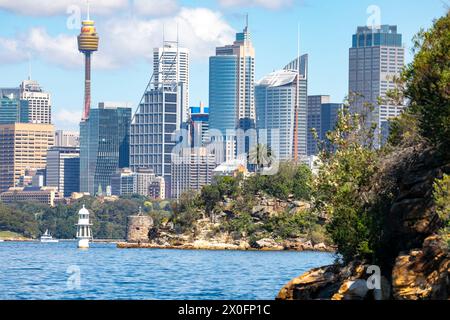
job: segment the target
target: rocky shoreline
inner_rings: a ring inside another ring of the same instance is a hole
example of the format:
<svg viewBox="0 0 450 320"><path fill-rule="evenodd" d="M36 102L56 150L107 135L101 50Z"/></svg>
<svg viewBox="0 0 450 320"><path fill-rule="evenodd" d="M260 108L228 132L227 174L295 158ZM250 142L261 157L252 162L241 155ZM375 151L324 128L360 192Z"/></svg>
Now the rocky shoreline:
<svg viewBox="0 0 450 320"><path fill-rule="evenodd" d="M310 242L292 242L286 241L281 243L277 243L270 239L264 239L257 241L252 247L247 241L241 241L233 243L219 242L200 241L172 244L160 244L152 242L117 242L117 248L124 249L168 249L191 250L216 250L220 251L224 250L245 251L296 251L300 252L305 251L328 252L335 252L335 248L322 243L314 245Z"/></svg>

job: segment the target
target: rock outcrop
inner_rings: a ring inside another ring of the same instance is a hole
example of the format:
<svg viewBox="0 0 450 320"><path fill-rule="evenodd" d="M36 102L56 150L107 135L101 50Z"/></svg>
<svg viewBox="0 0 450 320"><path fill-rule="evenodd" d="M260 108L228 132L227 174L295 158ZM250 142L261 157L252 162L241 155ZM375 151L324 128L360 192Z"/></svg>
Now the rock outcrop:
<svg viewBox="0 0 450 320"><path fill-rule="evenodd" d="M405 149L384 160L384 167L377 180L373 182L374 188L370 196L377 201L382 193L394 195L393 201L384 206L385 216L381 249L376 253L380 266L379 289L373 289L368 281L371 275L366 272L370 265L355 261L343 266L335 265L314 269L291 281L280 290L277 299L329 299L338 300L381 299L420 300L427 299L450 299L450 258L447 245L438 234L442 224L434 206L433 191L433 184L436 178L442 178L444 174L450 174L450 163L434 150L429 148L416 146Z"/></svg>
<svg viewBox="0 0 450 320"><path fill-rule="evenodd" d="M441 299L448 299L450 296L450 257L447 246L440 237L432 236L424 240L423 248L418 250L412 250L407 253L399 255L396 260L392 273L392 278L393 298L401 300L418 300Z"/></svg>

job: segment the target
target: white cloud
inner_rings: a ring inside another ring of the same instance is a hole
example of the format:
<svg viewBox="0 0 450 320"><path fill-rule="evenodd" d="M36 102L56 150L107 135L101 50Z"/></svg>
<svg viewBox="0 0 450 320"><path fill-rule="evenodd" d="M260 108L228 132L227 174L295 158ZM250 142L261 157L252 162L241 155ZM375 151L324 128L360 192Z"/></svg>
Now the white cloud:
<svg viewBox="0 0 450 320"><path fill-rule="evenodd" d="M60 111L56 112L51 116L53 116L53 120L59 124L62 124L77 125L80 121L82 115L81 112L77 111L62 110Z"/></svg>
<svg viewBox="0 0 450 320"><path fill-rule="evenodd" d="M273 10L275 9L279 9L283 7L289 6L293 4L294 0L219 0L219 4L222 6L227 7L243 7L241 6L250 7L254 7L258 6Z"/></svg>
<svg viewBox="0 0 450 320"><path fill-rule="evenodd" d="M204 8L181 8L175 16L147 19L134 16L129 18L126 23L121 19L110 19L101 24L97 24L100 41L99 51L94 55L93 69L116 69L143 59L151 61L154 47L162 46L162 37L164 28L166 39L175 40L177 36L177 24L179 32L180 46L186 47L190 50L192 59L205 58L213 54L216 46L229 43L233 40L234 30L224 19L220 13ZM15 39L0 38L0 63L7 63L25 61L29 52L33 57L42 59L51 65L57 65L64 68L77 68L83 65L82 55L78 52L76 35L62 34L52 36L43 28L32 28L26 33L19 34Z"/></svg>
<svg viewBox="0 0 450 320"><path fill-rule="evenodd" d="M178 4L176 0L133 0L133 11L136 15L147 16L166 16L177 12L179 8Z"/></svg>
<svg viewBox="0 0 450 320"><path fill-rule="evenodd" d="M23 15L36 16L49 16L66 14L69 8L74 5L79 7L84 13L86 6L86 0L0 0L0 9ZM100 14L104 15L111 14L113 11L125 9L128 5L128 0L91 0L91 12L94 14Z"/></svg>

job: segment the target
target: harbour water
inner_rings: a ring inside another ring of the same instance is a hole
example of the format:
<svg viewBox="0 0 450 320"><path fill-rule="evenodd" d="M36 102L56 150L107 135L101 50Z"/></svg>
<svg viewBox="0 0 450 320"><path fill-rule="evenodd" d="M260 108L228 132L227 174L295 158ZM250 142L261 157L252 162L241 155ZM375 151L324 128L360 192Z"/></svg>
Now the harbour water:
<svg viewBox="0 0 450 320"><path fill-rule="evenodd" d="M209 299L274 299L279 290L286 282L312 268L329 264L334 260L334 254L315 252L251 252L229 251L207 251L132 249L117 249L113 243L94 243L89 250L77 249L76 242L42 243L1 242L0 247L0 300L11 299L170 299L192 299L196 300Z"/></svg>

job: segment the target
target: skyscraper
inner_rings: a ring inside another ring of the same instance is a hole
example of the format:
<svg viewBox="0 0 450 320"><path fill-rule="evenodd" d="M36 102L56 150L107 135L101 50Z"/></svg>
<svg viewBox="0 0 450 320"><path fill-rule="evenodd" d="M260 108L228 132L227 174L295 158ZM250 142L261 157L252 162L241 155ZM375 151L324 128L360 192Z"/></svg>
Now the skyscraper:
<svg viewBox="0 0 450 320"><path fill-rule="evenodd" d="M256 126L258 130L263 129L267 130L267 137L263 139L261 130L259 134L260 143L266 143L274 157L280 160L293 160L306 155L306 129L307 123L306 114L307 86L306 78L307 62L307 54L300 58L304 63L300 75L293 64L286 66L286 70L279 70L268 75L259 81L256 86L255 92L257 121ZM297 149L294 141L298 142Z"/></svg>
<svg viewBox="0 0 450 320"><path fill-rule="evenodd" d="M120 168L124 168L129 166L129 134L131 118L131 108L121 107L104 103L99 103L98 109L92 109L89 118L80 123L80 191L89 193L92 195L105 192L111 185L111 176Z"/></svg>
<svg viewBox="0 0 450 320"><path fill-rule="evenodd" d="M209 120L209 108L200 103L200 106L196 107L190 107L190 118L189 125L190 137L191 147L200 147L204 146L207 142L208 138Z"/></svg>
<svg viewBox="0 0 450 320"><path fill-rule="evenodd" d="M80 35L78 37L78 47L79 51L83 53L85 57L85 85L84 108L83 113L82 120L85 120L89 118L90 109L91 103L91 57L92 53L98 50L99 42L99 37L97 34L94 21L90 20L89 3L88 1L87 15L87 19L82 22L82 26Z"/></svg>
<svg viewBox="0 0 450 320"><path fill-rule="evenodd" d="M315 155L318 153L318 144L312 132L313 128L315 130L318 136L319 140L321 139L322 105L330 102L330 95L315 95L313 96L308 96L308 130L307 134L308 156Z"/></svg>
<svg viewBox="0 0 450 320"><path fill-rule="evenodd" d="M0 88L0 124L12 124L17 122L20 123L29 123L29 105L28 101L20 99L20 89L4 89Z"/></svg>
<svg viewBox="0 0 450 320"><path fill-rule="evenodd" d="M255 51L252 44L247 25L242 32L236 34L236 38L233 44L216 48L216 55L211 57L209 61L209 128L212 129L220 130L226 142L225 148L225 152L227 160L236 156L234 136L227 136L227 130L231 130L240 129L247 130L255 127L255 121L256 117L255 110L254 93L255 71Z"/></svg>
<svg viewBox="0 0 450 320"><path fill-rule="evenodd" d="M187 122L189 102L189 49L179 47L177 42L169 41L165 41L162 47L153 49L153 66L154 82L159 83L179 83L184 107L182 118L183 122Z"/></svg>
<svg viewBox="0 0 450 320"><path fill-rule="evenodd" d="M395 88L394 77L399 76L404 65L405 50L402 44L402 35L397 32L397 26L391 25L382 25L377 28L363 27L358 27L356 32L353 36L352 46L349 51L349 90L350 94L355 93L362 96L356 98L351 107L353 112L363 113L364 103L371 103L375 109L367 115L370 123L377 125L377 132L376 136L381 139L376 141L375 146L379 146L386 138L389 131L389 119L398 115L403 111L403 106L388 105L384 104L379 105L378 98L385 99L387 91Z"/></svg>
<svg viewBox="0 0 450 320"><path fill-rule="evenodd" d="M44 91L41 87L37 81L32 80L28 79L23 81L20 86L20 99L23 100L28 101L28 122L32 123L51 124L51 119L52 115L51 110L52 106L51 97L50 93Z"/></svg>
<svg viewBox="0 0 450 320"><path fill-rule="evenodd" d="M170 198L171 178L171 159L173 152L178 140L176 135L177 131L181 129L182 123L182 115L184 107L181 92L181 86L177 85L170 87L161 85L147 90L141 103L138 108L131 125L130 156L130 166L133 171L137 171L140 168L145 168L152 169L157 176L165 178L166 196Z"/></svg>
<svg viewBox="0 0 450 320"><path fill-rule="evenodd" d="M172 71L179 69L181 65L188 61L185 53L185 62L179 57L182 53L179 48L163 54L154 54L160 58L154 62L154 72L133 118L131 126L130 155L130 167L135 172L139 169L152 169L155 175L164 178L165 196L170 197L171 183L171 159L178 141L183 140L183 144L188 144L188 137L179 138L179 130L187 126L187 108L184 104L186 100L185 89L186 84L180 81L179 77ZM174 47L179 47L177 43L171 42ZM189 70L187 65L184 69Z"/></svg>
<svg viewBox="0 0 450 320"><path fill-rule="evenodd" d="M8 188L16 186L21 176L24 176L26 169L44 169L46 165L47 150L54 144L54 129L53 125L45 124L16 123L14 124L8 124L0 125L0 192L8 191Z"/></svg>

